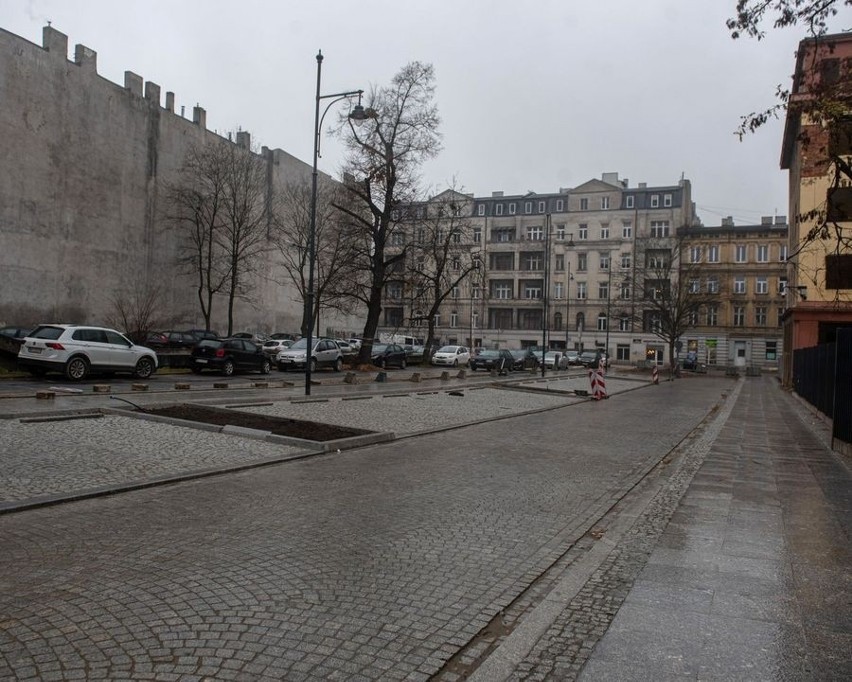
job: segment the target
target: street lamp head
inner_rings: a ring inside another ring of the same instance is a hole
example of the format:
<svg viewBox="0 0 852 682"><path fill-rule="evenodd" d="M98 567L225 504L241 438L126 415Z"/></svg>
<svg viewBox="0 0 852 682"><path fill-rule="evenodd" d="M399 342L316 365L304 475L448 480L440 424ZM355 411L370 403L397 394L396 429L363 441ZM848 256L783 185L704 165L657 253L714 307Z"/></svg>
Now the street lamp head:
<svg viewBox="0 0 852 682"><path fill-rule="evenodd" d="M363 90L358 90L358 103L349 114L348 117L356 126L361 126L366 120L378 118L376 112L371 108L366 109L362 106L361 101Z"/></svg>

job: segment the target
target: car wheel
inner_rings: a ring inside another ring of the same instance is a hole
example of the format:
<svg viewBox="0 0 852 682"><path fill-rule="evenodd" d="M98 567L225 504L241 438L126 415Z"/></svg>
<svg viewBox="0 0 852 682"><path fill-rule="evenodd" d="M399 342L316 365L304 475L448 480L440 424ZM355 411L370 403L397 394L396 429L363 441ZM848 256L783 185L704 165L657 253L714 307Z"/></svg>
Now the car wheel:
<svg viewBox="0 0 852 682"><path fill-rule="evenodd" d="M315 373L317 369L317 362L316 358L311 358L310 363L310 369L311 373Z"/></svg>
<svg viewBox="0 0 852 682"><path fill-rule="evenodd" d="M201 368L197 367L191 367L191 372L194 374L200 375L202 371Z"/></svg>
<svg viewBox="0 0 852 682"><path fill-rule="evenodd" d="M404 370L407 366L407 362L406 358L403 358L401 361L400 368Z"/></svg>
<svg viewBox="0 0 852 682"><path fill-rule="evenodd" d="M454 360L453 365L453 367L457 367L458 365L458 360Z"/></svg>
<svg viewBox="0 0 852 682"><path fill-rule="evenodd" d="M68 379L78 381L84 379L87 375L89 371L89 365L85 358L77 356L70 359L65 367L65 375Z"/></svg>
<svg viewBox="0 0 852 682"><path fill-rule="evenodd" d="M260 370L262 374L266 375L270 373L271 367L270 363L268 359L264 359Z"/></svg>
<svg viewBox="0 0 852 682"><path fill-rule="evenodd" d="M226 360L222 368L222 374L225 376L232 376L234 373L234 363L230 360Z"/></svg>
<svg viewBox="0 0 852 682"><path fill-rule="evenodd" d="M376 362L376 365L380 368L384 369L386 363L384 358L378 358Z"/></svg>
<svg viewBox="0 0 852 682"><path fill-rule="evenodd" d="M342 358L338 357L335 361L333 368L335 372L339 372L342 371L343 367L343 363Z"/></svg>
<svg viewBox="0 0 852 682"><path fill-rule="evenodd" d="M150 357L142 357L137 362L134 372L134 377L141 379L148 379L154 372L154 364Z"/></svg>

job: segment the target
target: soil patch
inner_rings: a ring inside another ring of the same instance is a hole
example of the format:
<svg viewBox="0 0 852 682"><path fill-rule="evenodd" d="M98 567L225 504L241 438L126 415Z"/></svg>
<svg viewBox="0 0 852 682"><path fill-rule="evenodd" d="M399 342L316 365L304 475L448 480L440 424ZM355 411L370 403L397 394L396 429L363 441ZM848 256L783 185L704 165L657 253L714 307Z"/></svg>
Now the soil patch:
<svg viewBox="0 0 852 682"><path fill-rule="evenodd" d="M272 432L272 434L322 442L374 433L373 431L294 419L276 417L222 408L185 404L180 405L145 409L144 413L222 426L229 425Z"/></svg>

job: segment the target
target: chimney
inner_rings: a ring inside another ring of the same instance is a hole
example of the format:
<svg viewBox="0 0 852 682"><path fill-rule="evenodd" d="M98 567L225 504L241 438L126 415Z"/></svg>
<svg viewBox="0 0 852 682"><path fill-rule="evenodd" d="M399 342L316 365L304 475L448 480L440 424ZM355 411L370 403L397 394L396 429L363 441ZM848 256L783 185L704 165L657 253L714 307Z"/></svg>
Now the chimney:
<svg viewBox="0 0 852 682"><path fill-rule="evenodd" d="M67 60L68 48L68 39L66 35L54 29L50 26L43 27L43 48L52 54L58 59Z"/></svg>
<svg viewBox="0 0 852 682"><path fill-rule="evenodd" d="M145 84L145 98L149 101L154 103L159 106L160 102L160 86L152 82L148 81Z"/></svg>
<svg viewBox="0 0 852 682"><path fill-rule="evenodd" d="M193 123L197 124L202 128L206 129L206 111L197 104L193 109Z"/></svg>
<svg viewBox="0 0 852 682"><path fill-rule="evenodd" d="M728 217L722 219L721 224L724 227L733 227L734 225L734 220L732 216L728 216Z"/></svg>
<svg viewBox="0 0 852 682"><path fill-rule="evenodd" d="M97 52L81 44L77 44L75 47L75 63L87 72L97 73Z"/></svg>
<svg viewBox="0 0 852 682"><path fill-rule="evenodd" d="M638 183L638 188L641 189L646 189L647 187L647 183L645 182L642 182Z"/></svg>
<svg viewBox="0 0 852 682"><path fill-rule="evenodd" d="M778 225L783 225L787 224L787 217L784 215L778 215L780 216L775 216L775 224Z"/></svg>
<svg viewBox="0 0 852 682"><path fill-rule="evenodd" d="M773 223L773 217L771 216L762 216L761 219L761 225L772 225Z"/></svg>
<svg viewBox="0 0 852 682"><path fill-rule="evenodd" d="M492 191L492 198L499 198L504 196L504 192L502 191Z"/></svg>
<svg viewBox="0 0 852 682"><path fill-rule="evenodd" d="M236 134L236 144L240 147L247 150L251 150L251 136L249 132L245 131L238 131Z"/></svg>
<svg viewBox="0 0 852 682"><path fill-rule="evenodd" d="M608 184L615 185L619 185L618 172L606 172L602 174L602 181Z"/></svg>
<svg viewBox="0 0 852 682"><path fill-rule="evenodd" d="M166 92L166 103L165 107L167 111L174 113L174 101L175 97L173 92Z"/></svg>

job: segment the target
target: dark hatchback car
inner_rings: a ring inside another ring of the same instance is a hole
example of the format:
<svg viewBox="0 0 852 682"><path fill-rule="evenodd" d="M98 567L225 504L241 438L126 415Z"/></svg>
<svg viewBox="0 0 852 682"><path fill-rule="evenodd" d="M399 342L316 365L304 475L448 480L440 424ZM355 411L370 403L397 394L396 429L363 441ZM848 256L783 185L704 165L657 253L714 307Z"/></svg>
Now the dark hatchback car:
<svg viewBox="0 0 852 682"><path fill-rule="evenodd" d="M481 369L490 370L492 369L512 371L515 367L515 358L511 352L505 349L494 350L490 349L482 349L477 356L472 357L469 363L470 369L474 371Z"/></svg>
<svg viewBox="0 0 852 682"><path fill-rule="evenodd" d="M207 369L219 371L226 376L232 376L235 372L246 371L257 371L267 375L272 367L269 359L262 351L261 347L247 340L238 338L228 338L226 339L206 339L199 341L192 351L191 360L191 369L193 373L200 373Z"/></svg>
<svg viewBox="0 0 852 682"><path fill-rule="evenodd" d="M540 366L540 354L538 355L530 349L521 349L509 351L513 356L515 360L514 367L516 370L520 370L534 368Z"/></svg>
<svg viewBox="0 0 852 682"><path fill-rule="evenodd" d="M24 337L28 336L33 329L32 327L21 327L7 326L0 329L0 350L12 355L17 356L20 348L23 342Z"/></svg>
<svg viewBox="0 0 852 682"><path fill-rule="evenodd" d="M170 331L162 331L149 334L144 345L151 348L160 349L188 349L194 347L201 338L192 333L188 332Z"/></svg>
<svg viewBox="0 0 852 682"><path fill-rule="evenodd" d="M392 344L374 344L371 353L371 363L382 368L390 366L396 366L405 369L407 365L408 356L404 347L398 344L390 343Z"/></svg>

